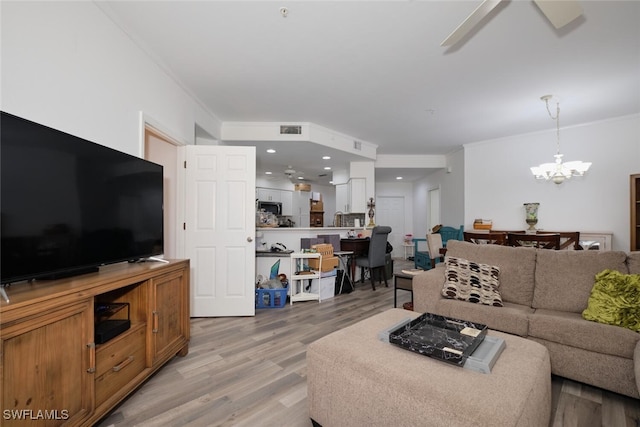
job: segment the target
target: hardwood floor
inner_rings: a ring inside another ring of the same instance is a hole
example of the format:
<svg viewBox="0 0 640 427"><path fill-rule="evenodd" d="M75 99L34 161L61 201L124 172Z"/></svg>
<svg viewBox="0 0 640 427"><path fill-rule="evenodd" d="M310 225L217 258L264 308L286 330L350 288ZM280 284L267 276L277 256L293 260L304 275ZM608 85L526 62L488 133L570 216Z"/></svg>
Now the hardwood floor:
<svg viewBox="0 0 640 427"><path fill-rule="evenodd" d="M255 317L231 318L192 318L192 337L189 354L184 358L176 357L98 424L99 427L152 426L310 426L306 396L306 348L309 343L331 332L393 307L393 284L390 280L390 287L378 286L373 292L369 283L359 284L353 293L341 295L322 302L300 302L280 308L256 310ZM587 426L640 427L640 401L554 376L552 387L552 399L553 405L551 427L582 427ZM398 291L398 306L410 299L408 292ZM396 261L396 271L407 265Z"/></svg>

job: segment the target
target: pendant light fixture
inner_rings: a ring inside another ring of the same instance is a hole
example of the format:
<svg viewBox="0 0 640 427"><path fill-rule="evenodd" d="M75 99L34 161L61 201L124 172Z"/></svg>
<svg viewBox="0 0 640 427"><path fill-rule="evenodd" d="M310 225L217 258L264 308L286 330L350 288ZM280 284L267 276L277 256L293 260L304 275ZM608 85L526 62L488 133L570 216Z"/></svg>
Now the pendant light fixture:
<svg viewBox="0 0 640 427"><path fill-rule="evenodd" d="M552 95L541 96L541 100L545 102L546 108L549 115L556 123L557 150L554 163L546 163L536 166L530 168L536 179L552 180L555 184L560 184L574 176L583 176L588 170L592 163L588 162L577 161L563 162L562 159L563 155L560 152L560 132L559 117L560 111L559 102L556 100L556 115L554 117L549 107L549 100L552 99Z"/></svg>

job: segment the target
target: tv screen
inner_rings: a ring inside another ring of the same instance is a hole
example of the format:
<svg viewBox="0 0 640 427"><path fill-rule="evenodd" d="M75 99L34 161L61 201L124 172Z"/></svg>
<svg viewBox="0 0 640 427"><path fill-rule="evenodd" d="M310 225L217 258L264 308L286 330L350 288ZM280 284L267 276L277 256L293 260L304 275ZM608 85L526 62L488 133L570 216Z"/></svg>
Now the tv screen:
<svg viewBox="0 0 640 427"><path fill-rule="evenodd" d="M0 122L0 191L0 216L1 254L0 277L2 284L41 278L50 279L94 271L101 265L125 261L134 261L161 254L163 250L163 177L162 166L88 141L1 111Z"/></svg>

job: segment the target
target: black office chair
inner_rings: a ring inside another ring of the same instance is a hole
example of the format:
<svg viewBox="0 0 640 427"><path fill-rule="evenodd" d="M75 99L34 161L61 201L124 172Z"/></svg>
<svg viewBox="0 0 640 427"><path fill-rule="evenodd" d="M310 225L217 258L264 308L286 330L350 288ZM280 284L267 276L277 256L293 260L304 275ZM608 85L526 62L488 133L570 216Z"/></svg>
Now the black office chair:
<svg viewBox="0 0 640 427"><path fill-rule="evenodd" d="M385 271L386 259L386 251L388 234L392 231L391 227L385 226L377 226L372 229L367 257L360 257L356 258L356 265L362 268L362 270L367 267L370 271L372 289L375 290L374 273L377 271L382 274L386 286L388 287Z"/></svg>

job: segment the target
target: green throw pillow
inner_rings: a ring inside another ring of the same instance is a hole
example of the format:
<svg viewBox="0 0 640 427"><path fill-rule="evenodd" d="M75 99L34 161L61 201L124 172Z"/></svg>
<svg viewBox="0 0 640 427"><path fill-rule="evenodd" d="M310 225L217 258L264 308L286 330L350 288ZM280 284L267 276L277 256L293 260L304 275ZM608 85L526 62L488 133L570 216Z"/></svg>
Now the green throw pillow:
<svg viewBox="0 0 640 427"><path fill-rule="evenodd" d="M596 280L591 292L587 307L582 314L584 319L627 328L640 333L640 274L623 274L617 271L607 269L594 276Z"/></svg>

